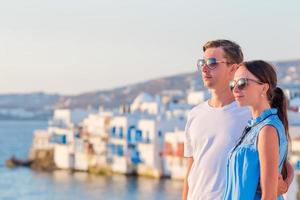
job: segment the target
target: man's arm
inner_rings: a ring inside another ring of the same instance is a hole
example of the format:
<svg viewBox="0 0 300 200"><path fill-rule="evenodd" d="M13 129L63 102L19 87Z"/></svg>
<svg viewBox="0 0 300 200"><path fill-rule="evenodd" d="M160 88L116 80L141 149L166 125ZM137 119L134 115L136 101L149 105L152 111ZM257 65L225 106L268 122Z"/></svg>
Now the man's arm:
<svg viewBox="0 0 300 200"><path fill-rule="evenodd" d="M182 200L187 200L188 190L189 190L188 183L188 178L190 171L191 168L193 163L194 162L193 157L188 157L187 171L186 175L184 179L183 191L182 196Z"/></svg>
<svg viewBox="0 0 300 200"><path fill-rule="evenodd" d="M285 164L286 165L287 173L287 179L286 177L285 181L288 185L288 187L289 187L293 180L294 176L294 169L290 162L287 160Z"/></svg>

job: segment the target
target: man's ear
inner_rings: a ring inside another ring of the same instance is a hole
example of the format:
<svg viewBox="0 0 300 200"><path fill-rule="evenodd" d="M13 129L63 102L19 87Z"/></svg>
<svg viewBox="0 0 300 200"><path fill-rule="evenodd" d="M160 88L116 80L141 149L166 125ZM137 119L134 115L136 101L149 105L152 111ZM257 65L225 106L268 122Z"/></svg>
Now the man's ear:
<svg viewBox="0 0 300 200"><path fill-rule="evenodd" d="M237 64L232 64L230 67L230 71L233 73L235 73L238 68L239 65Z"/></svg>

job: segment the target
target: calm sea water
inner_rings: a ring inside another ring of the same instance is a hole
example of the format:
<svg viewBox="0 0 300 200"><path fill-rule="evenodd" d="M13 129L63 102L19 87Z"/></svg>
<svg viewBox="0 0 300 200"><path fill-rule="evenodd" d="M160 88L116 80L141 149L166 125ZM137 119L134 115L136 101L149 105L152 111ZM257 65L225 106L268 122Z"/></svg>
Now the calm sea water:
<svg viewBox="0 0 300 200"><path fill-rule="evenodd" d="M35 121L0 121L0 200L13 200L17 199L24 200L46 200L50 199L65 200L92 200L96 199L105 200L115 200L119 199L126 200L157 200L163 199L168 200L175 200L181 198L182 181L163 180L159 180L144 178L127 177L119 175L109 177L103 176L91 175L83 172L77 173L70 173L66 171L56 171L52 173L34 171L27 168L18 168L10 169L6 168L4 164L6 159L10 158L10 156L15 155L19 158L26 158L32 141L33 130L47 127L47 122Z"/></svg>

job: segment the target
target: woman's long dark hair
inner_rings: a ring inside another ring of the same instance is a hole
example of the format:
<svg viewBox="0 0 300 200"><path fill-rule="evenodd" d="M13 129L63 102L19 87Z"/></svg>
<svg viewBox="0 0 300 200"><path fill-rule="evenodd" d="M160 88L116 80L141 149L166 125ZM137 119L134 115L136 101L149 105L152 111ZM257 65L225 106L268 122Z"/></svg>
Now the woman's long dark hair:
<svg viewBox="0 0 300 200"><path fill-rule="evenodd" d="M284 125L286 136L289 142L288 143L290 142L289 129L287 112L287 108L288 104L287 99L282 89L277 86L277 75L275 70L273 66L267 62L260 60L253 60L255 61L244 62L239 65L241 66L245 66L248 71L252 73L255 77L257 77L260 82L269 84L269 88L267 92L267 97L269 101L269 103L272 108L276 108L278 111L278 116ZM285 179L286 177L286 167L284 162L283 170L282 174Z"/></svg>

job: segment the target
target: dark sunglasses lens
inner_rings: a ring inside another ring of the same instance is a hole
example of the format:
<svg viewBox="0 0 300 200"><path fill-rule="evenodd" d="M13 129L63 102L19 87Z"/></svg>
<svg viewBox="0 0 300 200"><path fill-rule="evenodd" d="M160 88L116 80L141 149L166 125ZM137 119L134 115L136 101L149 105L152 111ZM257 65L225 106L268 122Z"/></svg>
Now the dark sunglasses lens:
<svg viewBox="0 0 300 200"><path fill-rule="evenodd" d="M246 79L239 79L237 83L237 86L239 90L241 90L245 89L247 83Z"/></svg>
<svg viewBox="0 0 300 200"><path fill-rule="evenodd" d="M207 65L213 65L217 63L217 62L216 58L208 58L207 61Z"/></svg>
<svg viewBox="0 0 300 200"><path fill-rule="evenodd" d="M229 87L231 91L233 90L235 86L235 82L232 80L230 81L229 82Z"/></svg>
<svg viewBox="0 0 300 200"><path fill-rule="evenodd" d="M202 67L205 63L205 60L203 59L199 59L197 63L198 68Z"/></svg>

